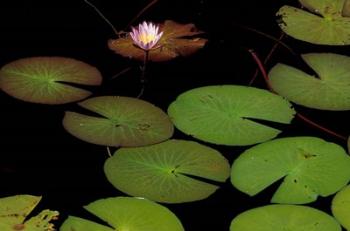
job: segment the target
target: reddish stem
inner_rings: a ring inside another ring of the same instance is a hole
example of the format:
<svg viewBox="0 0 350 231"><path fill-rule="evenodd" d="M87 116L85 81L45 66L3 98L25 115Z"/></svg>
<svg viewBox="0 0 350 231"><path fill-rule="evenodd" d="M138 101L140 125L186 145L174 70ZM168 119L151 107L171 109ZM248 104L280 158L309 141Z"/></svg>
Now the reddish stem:
<svg viewBox="0 0 350 231"><path fill-rule="evenodd" d="M278 37L278 42L276 42L269 52L267 56L265 58L263 63L264 63L265 66L268 61L269 61L273 54L279 46L281 41L285 36L285 35L283 32L279 38ZM256 68L255 72L253 76L248 85L252 85L254 81L255 81L257 77L259 72L259 68Z"/></svg>
<svg viewBox="0 0 350 231"><path fill-rule="evenodd" d="M264 79L269 90L272 91L272 88L269 82L269 79L265 68L263 64L257 54L253 49L250 49L248 50L249 52L252 56L258 66L258 67L261 72Z"/></svg>
<svg viewBox="0 0 350 231"><path fill-rule="evenodd" d="M297 112L296 116L303 121L312 126L322 131L341 139L346 141L347 139L347 137L339 134L331 130L320 125L308 118L301 114ZM269 82L269 78L267 74L266 70L263 64L260 59L256 53L253 49L250 49L248 50L257 64L263 76L265 81L268 88L271 92L274 92Z"/></svg>

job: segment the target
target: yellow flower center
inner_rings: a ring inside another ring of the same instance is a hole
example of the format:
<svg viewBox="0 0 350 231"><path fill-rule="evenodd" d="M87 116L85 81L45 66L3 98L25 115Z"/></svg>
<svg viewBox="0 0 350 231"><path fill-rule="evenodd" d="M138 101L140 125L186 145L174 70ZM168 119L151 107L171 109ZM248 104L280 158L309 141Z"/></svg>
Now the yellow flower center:
<svg viewBox="0 0 350 231"><path fill-rule="evenodd" d="M155 40L156 39L156 35L154 34L142 33L144 34L140 34L139 36L139 40L143 42L145 44L149 43L150 42Z"/></svg>

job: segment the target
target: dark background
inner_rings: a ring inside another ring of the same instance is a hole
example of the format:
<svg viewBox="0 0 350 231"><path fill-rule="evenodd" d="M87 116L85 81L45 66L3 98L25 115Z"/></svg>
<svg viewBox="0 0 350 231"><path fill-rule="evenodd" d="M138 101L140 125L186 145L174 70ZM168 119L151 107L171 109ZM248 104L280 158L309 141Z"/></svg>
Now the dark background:
<svg viewBox="0 0 350 231"><path fill-rule="evenodd" d="M107 155L105 147L93 145L79 140L64 131L61 122L65 111L77 109L74 103L65 105L53 106L33 104L20 101L0 92L1 109L0 114L0 197L18 194L43 195L42 202L36 211L45 208L61 211L58 227L68 214L92 218L81 207L100 198L124 195L109 184L104 175L102 167ZM276 22L275 12L284 4L297 5L297 1L254 0L250 1L240 0L233 1L215 0L160 0L157 4L144 14L137 22L145 19L160 22L170 19L183 23L195 23L198 28L206 32L204 36L210 40L205 48L188 58L180 58L164 63L151 63L147 74L150 81L143 98L166 110L167 106L182 92L200 86L220 84L247 84L255 71L256 65L246 49L251 48L264 58L275 42L246 28L253 28L278 38L281 32ZM104 76L103 87L93 89L95 95L114 95L137 96L139 89L139 63L132 60L125 59L109 50L106 44L107 40L116 37L110 27L82 0L60 0L40 1L1 1L0 6L0 66L23 57L40 56L63 56L79 59L97 67ZM167 205L181 220L187 231L204 230L228 230L232 218L243 211L268 204L277 183L253 198L238 191L227 181L217 192L205 200L185 204ZM128 22L149 2L144 0L124 1L114 0L92 1L118 29L124 29ZM330 112L308 109L296 105L297 110L340 133L347 135L350 129L348 112ZM292 125L283 127L285 131L279 136L316 136L340 144L345 148L345 142L321 132L294 118ZM287 38L283 41L295 50L298 54L317 51L332 52L350 55L349 47L318 46ZM284 62L309 71L297 56L292 55L285 48L279 48L266 66L269 69L278 62ZM209 145L222 152L231 163L246 147L228 147ZM329 213L331 197L319 199L310 205ZM129 66L132 70L112 81L112 76ZM253 86L265 88L261 75ZM174 138L188 138L177 131Z"/></svg>

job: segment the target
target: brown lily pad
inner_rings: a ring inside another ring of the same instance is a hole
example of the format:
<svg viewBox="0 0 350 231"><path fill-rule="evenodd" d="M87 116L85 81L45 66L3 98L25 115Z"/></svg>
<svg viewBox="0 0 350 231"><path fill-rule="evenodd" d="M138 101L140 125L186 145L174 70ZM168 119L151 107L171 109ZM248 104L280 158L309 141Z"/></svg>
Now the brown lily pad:
<svg viewBox="0 0 350 231"><path fill-rule="evenodd" d="M205 45L208 39L201 38L196 36L203 33L196 28L194 24L180 24L170 20L166 20L163 24L160 24L160 31L163 31L163 35L159 41L155 49L149 50L149 60L157 62L166 61L170 60L179 56L188 56L194 53ZM108 45L110 49L119 54L123 56L139 60L143 60L145 51L141 49L134 45L132 38L127 33L127 36L116 39L112 39L108 41Z"/></svg>

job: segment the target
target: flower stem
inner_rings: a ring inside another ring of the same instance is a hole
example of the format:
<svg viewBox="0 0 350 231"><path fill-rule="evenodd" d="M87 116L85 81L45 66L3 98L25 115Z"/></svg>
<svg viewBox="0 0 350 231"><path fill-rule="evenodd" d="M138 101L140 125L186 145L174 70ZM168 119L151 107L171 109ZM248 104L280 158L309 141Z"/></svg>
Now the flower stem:
<svg viewBox="0 0 350 231"><path fill-rule="evenodd" d="M146 69L148 61L149 56L149 52L148 50L144 50L144 55L143 64L141 68L141 75L140 79L141 87L140 93L138 94L137 98L139 98L143 95L147 81L146 76Z"/></svg>
<svg viewBox="0 0 350 231"><path fill-rule="evenodd" d="M297 112L296 117L300 119L310 125L318 129L331 135L346 141L347 139L347 137L339 134L325 127L320 125L303 115ZM267 86L270 91L275 93L272 88L269 82L269 78L267 74L266 70L263 64L260 59L256 53L253 49L250 49L248 50L257 64L263 76Z"/></svg>

